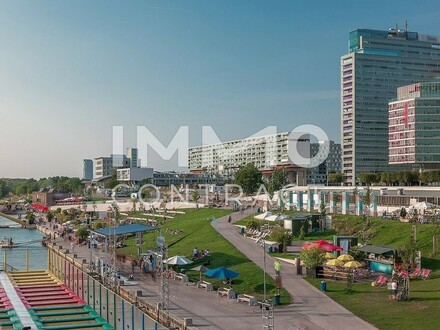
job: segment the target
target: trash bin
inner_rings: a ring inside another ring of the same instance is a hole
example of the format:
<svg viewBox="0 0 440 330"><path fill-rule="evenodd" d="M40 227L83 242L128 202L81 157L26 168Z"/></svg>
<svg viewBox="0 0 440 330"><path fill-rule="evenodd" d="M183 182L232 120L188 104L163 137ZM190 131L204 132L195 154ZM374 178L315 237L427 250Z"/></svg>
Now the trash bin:
<svg viewBox="0 0 440 330"><path fill-rule="evenodd" d="M280 305L281 301L280 303L280 294L278 294L274 295L274 297L273 304L276 305Z"/></svg>
<svg viewBox="0 0 440 330"><path fill-rule="evenodd" d="M273 247L271 246L270 246L267 248L267 252L270 253L274 252L273 251Z"/></svg>
<svg viewBox="0 0 440 330"><path fill-rule="evenodd" d="M326 280L325 282L324 280L320 282L320 289L322 292L326 292L327 288L327 285Z"/></svg>

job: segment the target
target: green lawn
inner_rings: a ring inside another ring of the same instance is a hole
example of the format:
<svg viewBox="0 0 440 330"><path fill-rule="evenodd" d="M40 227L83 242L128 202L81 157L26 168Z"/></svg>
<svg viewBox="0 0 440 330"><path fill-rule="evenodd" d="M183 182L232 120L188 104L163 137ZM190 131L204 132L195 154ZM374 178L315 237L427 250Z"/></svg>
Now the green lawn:
<svg viewBox="0 0 440 330"><path fill-rule="evenodd" d="M410 283L410 301L397 301L389 299L390 291L385 287L373 287L368 283L355 283L353 286L353 293L344 293L345 284L343 282L327 281L327 295L360 317L380 329L394 329L398 330L407 329L438 329L440 306L440 278L436 278L425 280L412 280ZM320 279L307 278L308 282L318 288Z"/></svg>
<svg viewBox="0 0 440 330"><path fill-rule="evenodd" d="M233 281L234 289L238 292L251 294L261 299L263 295L263 271L214 230L210 223L213 218L217 218L228 214L232 211L217 209L190 209L185 211L186 215L177 215L172 219L167 219L161 228L169 248L168 256L181 255L191 258L194 247L205 250L208 249L211 254L210 260L211 264L208 268L213 268L221 266L233 269L239 272L239 277ZM137 248L135 245L135 238L129 238L126 242L128 246L124 248L118 249L118 254L133 255L137 255ZM144 237L143 251L145 251L153 246L157 233L147 233ZM199 272L189 271L189 269L205 262L206 258L185 267L189 276L192 281L196 281L199 276ZM273 280L268 277L267 285L267 289L270 296L276 293L276 291ZM281 290L281 303L290 303L291 297L286 290ZM221 281L205 278L211 282L217 287L221 285ZM176 229L182 231L178 235L166 231L166 228L172 230Z"/></svg>
<svg viewBox="0 0 440 330"><path fill-rule="evenodd" d="M354 283L353 293L348 294L344 292L345 284L341 282L327 281L328 295L333 299L363 319L381 329L438 329L438 316L440 312L440 258L438 254L431 257L432 247L432 225L426 224L417 224L417 243L422 253L422 267L433 269L429 280L410 280L410 301L395 301L389 299L390 292L384 287L373 287L368 283ZM411 233L411 224L393 220L386 220L378 218L372 218L372 222L376 232L371 242L373 244L391 245L399 248L409 241ZM346 218L358 222L360 217L354 216L337 215L333 218ZM320 279L307 278L309 282L318 288ZM325 236L320 237L318 233L316 238L325 238Z"/></svg>

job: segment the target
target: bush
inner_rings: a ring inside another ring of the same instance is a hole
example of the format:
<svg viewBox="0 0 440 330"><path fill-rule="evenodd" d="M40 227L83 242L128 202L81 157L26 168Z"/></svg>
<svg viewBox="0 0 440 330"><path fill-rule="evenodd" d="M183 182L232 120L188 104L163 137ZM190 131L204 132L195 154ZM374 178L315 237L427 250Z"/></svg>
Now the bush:
<svg viewBox="0 0 440 330"><path fill-rule="evenodd" d="M260 223L258 221L254 220L249 220L246 225L246 228L249 229L254 229L252 230L258 229L258 231L260 227Z"/></svg>
<svg viewBox="0 0 440 330"><path fill-rule="evenodd" d="M318 266L322 264L324 260L324 256L323 252L320 248L316 247L309 247L311 248L303 249L301 250L300 257L304 264L307 268L314 269Z"/></svg>

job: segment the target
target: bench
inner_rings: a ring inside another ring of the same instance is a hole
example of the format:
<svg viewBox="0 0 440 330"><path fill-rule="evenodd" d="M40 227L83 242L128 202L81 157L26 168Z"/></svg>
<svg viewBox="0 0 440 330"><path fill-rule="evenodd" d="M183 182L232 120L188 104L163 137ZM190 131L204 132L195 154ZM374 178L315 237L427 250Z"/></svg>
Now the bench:
<svg viewBox="0 0 440 330"><path fill-rule="evenodd" d="M348 273L346 272L342 272L329 270L323 269L325 270L321 273L318 273L319 278L320 277L334 279L338 280L339 279L346 280L348 275Z"/></svg>
<svg viewBox="0 0 440 330"><path fill-rule="evenodd" d="M219 288L217 292L219 296L226 297L228 299L234 299L236 298L236 294L234 290L231 288Z"/></svg>
<svg viewBox="0 0 440 330"><path fill-rule="evenodd" d="M197 283L197 287L200 288L205 288L207 292L208 291L213 291L213 287L212 283L204 281L198 281Z"/></svg>
<svg viewBox="0 0 440 330"><path fill-rule="evenodd" d="M184 283L189 282L188 276L185 274L179 273L175 273L174 278L174 279L179 280Z"/></svg>
<svg viewBox="0 0 440 330"><path fill-rule="evenodd" d="M249 306L253 306L258 304L258 303L257 299L253 296L245 294L239 294L237 297L237 302L248 302Z"/></svg>

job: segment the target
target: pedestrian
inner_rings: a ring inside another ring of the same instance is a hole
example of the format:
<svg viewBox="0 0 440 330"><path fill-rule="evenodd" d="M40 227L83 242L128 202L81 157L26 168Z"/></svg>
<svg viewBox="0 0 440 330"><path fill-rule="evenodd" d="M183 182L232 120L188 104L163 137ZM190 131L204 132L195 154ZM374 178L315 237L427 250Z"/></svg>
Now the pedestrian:
<svg viewBox="0 0 440 330"><path fill-rule="evenodd" d="M280 276L281 266L281 264L279 260L277 260L274 262L275 274L276 276Z"/></svg>
<svg viewBox="0 0 440 330"><path fill-rule="evenodd" d="M231 215L229 215L228 219L228 223L231 223L232 219Z"/></svg>
<svg viewBox="0 0 440 330"><path fill-rule="evenodd" d="M396 281L397 280L393 280L392 284L391 282L392 297L395 301L397 298L397 291L398 285Z"/></svg>
<svg viewBox="0 0 440 330"><path fill-rule="evenodd" d="M198 255L198 250L196 246L193 250L193 258L196 259L197 259Z"/></svg>

